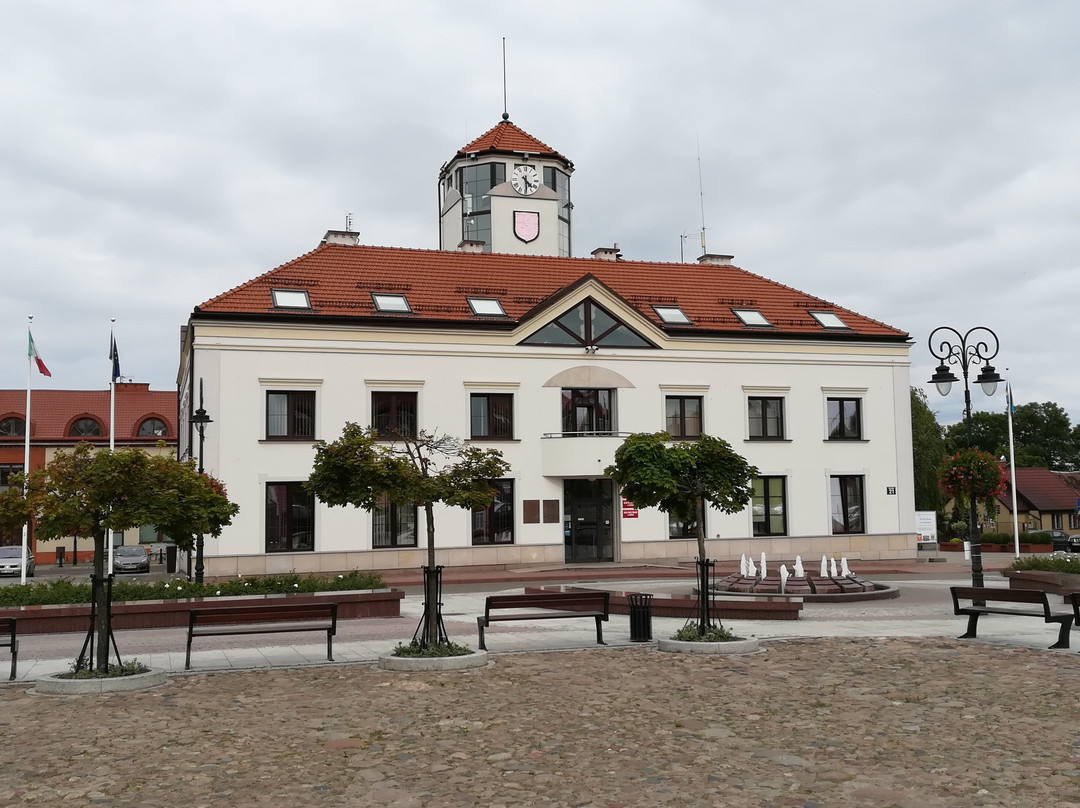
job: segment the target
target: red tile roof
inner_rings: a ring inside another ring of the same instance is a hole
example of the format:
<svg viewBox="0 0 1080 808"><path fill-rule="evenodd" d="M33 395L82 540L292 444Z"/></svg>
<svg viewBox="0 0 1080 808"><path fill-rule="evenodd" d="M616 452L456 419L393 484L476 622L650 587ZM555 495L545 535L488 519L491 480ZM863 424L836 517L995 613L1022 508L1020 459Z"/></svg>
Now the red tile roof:
<svg viewBox="0 0 1080 808"><path fill-rule="evenodd" d="M1035 509L1042 511L1051 511L1074 510L1077 506L1077 492L1061 475L1046 468L1017 468L1015 471L1017 492L1029 501Z"/></svg>
<svg viewBox="0 0 1080 808"><path fill-rule="evenodd" d="M102 437L76 439L108 444L109 436L110 391L60 390L32 390L31 411L31 439L33 443L72 443L74 439L68 435L69 427L75 419L82 417L94 417L102 428ZM146 418L155 417L167 423L168 435L163 439L175 445L177 433L177 393L173 391L149 391L149 384L123 383L117 385L116 400L116 440L125 444L155 444L159 437L137 437L137 430ZM0 390L0 421L11 416L25 419L25 390ZM0 438L1 445L24 444L24 437Z"/></svg>
<svg viewBox="0 0 1080 808"><path fill-rule="evenodd" d="M525 152L533 155L557 158L572 170L572 162L567 158L509 121L504 119L494 127L458 151L457 156L461 157L480 152L510 154L514 153L519 154Z"/></svg>
<svg viewBox="0 0 1080 808"><path fill-rule="evenodd" d="M742 336L848 338L906 341L907 333L734 266L581 259L325 244L300 257L196 307L195 315L254 315L264 317L339 317L405 324L455 324L508 329L566 290L592 276L650 321L667 332L738 334ZM312 310L274 309L271 289L307 290ZM405 294L412 312L404 314L377 313L371 293ZM508 318L476 317L466 301L468 296L498 298ZM664 325L652 305L676 305L692 320L693 326ZM732 309L758 309L774 327L747 327L733 314ZM834 312L849 329L825 329L810 315L814 311Z"/></svg>

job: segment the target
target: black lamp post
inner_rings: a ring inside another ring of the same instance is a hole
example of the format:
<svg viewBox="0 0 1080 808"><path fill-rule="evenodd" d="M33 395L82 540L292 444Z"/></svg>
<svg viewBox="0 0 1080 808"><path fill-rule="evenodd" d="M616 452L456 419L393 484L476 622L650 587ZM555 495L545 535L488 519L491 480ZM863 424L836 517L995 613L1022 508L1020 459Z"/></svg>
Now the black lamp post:
<svg viewBox="0 0 1080 808"><path fill-rule="evenodd" d="M203 382L200 378L200 404L190 419L190 424L199 432L199 454L198 471L201 475L204 471L204 453L205 431L206 426L213 422L207 413L203 405ZM202 583L204 575L204 536L200 533L196 538L196 555L194 573L194 579L196 583Z"/></svg>
<svg viewBox="0 0 1080 808"><path fill-rule="evenodd" d="M962 371L965 399L965 422L968 449L973 447L971 398L969 384L969 369L972 364L983 364L982 369L975 381L980 385L986 395L992 396L1002 379L989 361L998 354L999 343L995 333L986 327L975 327L963 334L950 327L943 326L934 330L929 337L929 348L932 355L941 361L930 381L944 397L950 392L952 384L958 380L945 364L959 364ZM983 587L983 574L980 533L978 527L977 504L972 496L969 505L969 536L971 556L972 586Z"/></svg>

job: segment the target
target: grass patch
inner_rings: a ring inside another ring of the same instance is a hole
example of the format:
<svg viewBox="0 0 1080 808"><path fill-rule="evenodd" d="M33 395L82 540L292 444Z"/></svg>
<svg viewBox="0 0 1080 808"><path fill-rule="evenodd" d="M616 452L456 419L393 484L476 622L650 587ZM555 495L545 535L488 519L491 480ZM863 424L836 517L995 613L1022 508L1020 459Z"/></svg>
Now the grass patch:
<svg viewBox="0 0 1080 808"><path fill-rule="evenodd" d="M179 578L168 581L146 582L123 580L113 582L112 595L113 602L223 597L234 596L381 589L385 584L380 576L370 572L352 571L345 574L327 578L312 576L291 575L239 578L223 581L199 584ZM88 604L91 598L90 582L76 582L69 578L60 578L51 581L30 583L24 586L0 587L0 607L60 604Z"/></svg>
<svg viewBox="0 0 1080 808"><path fill-rule="evenodd" d="M423 645L418 640L413 640L407 645L400 642L394 649L391 655L399 657L427 658L461 656L473 654L472 648L452 642Z"/></svg>

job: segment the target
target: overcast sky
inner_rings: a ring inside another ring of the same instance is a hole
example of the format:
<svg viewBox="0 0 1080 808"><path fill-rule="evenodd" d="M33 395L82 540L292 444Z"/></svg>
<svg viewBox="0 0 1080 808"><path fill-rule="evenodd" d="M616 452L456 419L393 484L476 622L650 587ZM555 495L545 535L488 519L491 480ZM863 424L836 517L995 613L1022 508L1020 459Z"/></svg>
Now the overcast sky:
<svg viewBox="0 0 1080 808"><path fill-rule="evenodd" d="M1017 402L1055 401L1080 421L1080 270L1080 1L843 0L487 3L239 0L3 0L0 4L0 296L0 387L24 388L26 315L53 378L33 377L34 388L103 389L109 384L109 319L114 316L124 375L162 390L175 388L179 331L195 305L313 249L327 229L343 227L349 211L364 244L437 248L437 171L459 148L497 123L503 110L502 38L506 37L508 105L511 121L574 161L575 255L617 242L626 259L674 261L697 258L703 217L709 252L735 254L735 264L910 332L913 383L923 385L935 368L926 341L935 326L989 326L1000 336L999 372L1009 368ZM943 423L960 418L963 393L930 394ZM976 409L1004 410L1004 400L972 392Z"/></svg>

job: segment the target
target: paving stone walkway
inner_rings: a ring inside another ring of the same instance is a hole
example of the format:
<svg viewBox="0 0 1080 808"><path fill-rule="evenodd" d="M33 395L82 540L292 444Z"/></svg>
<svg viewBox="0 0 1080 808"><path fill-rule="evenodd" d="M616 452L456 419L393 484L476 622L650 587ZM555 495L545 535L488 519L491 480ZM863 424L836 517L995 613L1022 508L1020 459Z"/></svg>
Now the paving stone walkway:
<svg viewBox="0 0 1080 808"><path fill-rule="evenodd" d="M137 693L71 698L33 696L23 687L0 688L0 806L106 805L193 808L224 806L380 806L398 808L533 806L607 808L638 806L730 806L734 808L957 808L1080 807L1080 672L1073 654L934 638L840 638L773 640L756 656L725 658L663 654L651 646L495 655L486 668L454 673L388 673L363 664L174 676L165 687Z"/></svg>

